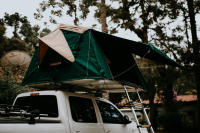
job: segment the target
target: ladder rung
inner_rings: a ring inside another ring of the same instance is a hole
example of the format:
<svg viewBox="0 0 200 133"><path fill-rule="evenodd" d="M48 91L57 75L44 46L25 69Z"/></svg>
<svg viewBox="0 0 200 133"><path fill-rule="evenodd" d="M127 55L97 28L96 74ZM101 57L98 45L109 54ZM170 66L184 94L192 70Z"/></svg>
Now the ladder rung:
<svg viewBox="0 0 200 133"><path fill-rule="evenodd" d="M143 108L143 104L138 102L134 102L130 103L131 105L132 106L135 108Z"/></svg>
<svg viewBox="0 0 200 133"><path fill-rule="evenodd" d="M140 106L136 106L133 108L137 108L142 109L144 107Z"/></svg>
<svg viewBox="0 0 200 133"><path fill-rule="evenodd" d="M146 128L150 127L150 125L143 125L141 126Z"/></svg>
<svg viewBox="0 0 200 133"><path fill-rule="evenodd" d="M152 126L150 125L140 125L136 127L144 128L148 128Z"/></svg>
<svg viewBox="0 0 200 133"><path fill-rule="evenodd" d="M136 107L143 107L143 104L138 102L133 102L132 104Z"/></svg>
<svg viewBox="0 0 200 133"><path fill-rule="evenodd" d="M133 104L136 106L141 106L143 105L137 104Z"/></svg>
<svg viewBox="0 0 200 133"><path fill-rule="evenodd" d="M141 105L143 103L137 102L132 102L135 104L140 104Z"/></svg>

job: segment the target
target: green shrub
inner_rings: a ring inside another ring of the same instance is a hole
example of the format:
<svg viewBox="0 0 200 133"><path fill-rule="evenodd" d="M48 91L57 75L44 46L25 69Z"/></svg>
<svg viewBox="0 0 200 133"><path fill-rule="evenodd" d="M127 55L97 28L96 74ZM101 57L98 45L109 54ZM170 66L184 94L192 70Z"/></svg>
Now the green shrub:
<svg viewBox="0 0 200 133"><path fill-rule="evenodd" d="M180 113L176 112L165 112L164 114L159 116L158 119L159 124L163 125L164 129L167 131L181 131L182 127L182 120L181 122L182 117Z"/></svg>
<svg viewBox="0 0 200 133"><path fill-rule="evenodd" d="M23 93L29 91L29 89L22 86L20 86L21 81L23 77L18 75L13 75L12 72L8 71L7 70L4 74L0 75L0 104L13 104L14 99L15 99L18 94Z"/></svg>

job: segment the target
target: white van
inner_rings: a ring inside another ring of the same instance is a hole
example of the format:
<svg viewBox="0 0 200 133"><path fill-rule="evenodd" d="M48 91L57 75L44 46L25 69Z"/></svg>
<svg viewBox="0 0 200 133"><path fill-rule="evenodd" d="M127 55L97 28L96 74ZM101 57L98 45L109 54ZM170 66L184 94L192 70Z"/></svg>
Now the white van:
<svg viewBox="0 0 200 133"><path fill-rule="evenodd" d="M62 91L50 90L52 91L38 91L25 93L18 95L14 102L14 106L0 105L1 111L0 116L8 116L6 117L0 117L0 133L137 133L138 131L136 123L130 120L128 116L123 114L117 107L107 100L83 94L79 94ZM146 128L141 132L147 133Z"/></svg>

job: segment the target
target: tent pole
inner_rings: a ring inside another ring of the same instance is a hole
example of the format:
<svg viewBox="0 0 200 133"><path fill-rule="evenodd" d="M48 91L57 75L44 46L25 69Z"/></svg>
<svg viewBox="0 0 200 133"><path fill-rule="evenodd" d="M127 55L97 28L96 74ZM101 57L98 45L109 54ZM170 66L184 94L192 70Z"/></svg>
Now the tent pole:
<svg viewBox="0 0 200 133"><path fill-rule="evenodd" d="M139 133L142 133L140 128L139 125L140 125L136 115L136 113L133 106L132 107L133 103L132 105L131 103L130 98L125 85L123 85L125 90L126 96L127 94L127 98L128 100L130 105L131 105L131 109L134 117L136 121L137 127L138 127Z"/></svg>

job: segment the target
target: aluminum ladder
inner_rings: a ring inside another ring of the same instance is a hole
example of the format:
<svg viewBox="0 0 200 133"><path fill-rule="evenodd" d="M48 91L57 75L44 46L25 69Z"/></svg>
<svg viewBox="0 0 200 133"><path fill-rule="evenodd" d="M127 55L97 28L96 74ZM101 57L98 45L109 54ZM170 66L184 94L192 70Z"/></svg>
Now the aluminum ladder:
<svg viewBox="0 0 200 133"><path fill-rule="evenodd" d="M154 131L151 125L150 121L146 112L146 108L144 108L144 106L142 102L139 94L137 88L136 90L137 96L138 94L139 102L131 102L128 92L125 85L123 85L125 90L125 92L127 96L127 98L131 107L132 112L134 117L136 121L137 126L139 133L142 133L141 128L150 128L151 133L154 133ZM148 125L141 125L138 120L136 115L135 108L140 109L144 112L143 113Z"/></svg>

